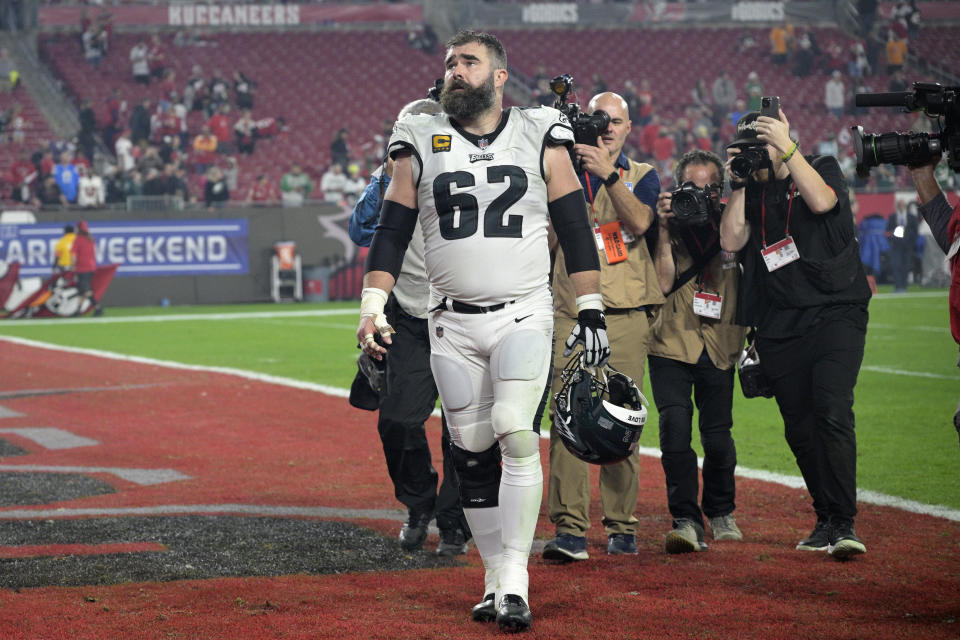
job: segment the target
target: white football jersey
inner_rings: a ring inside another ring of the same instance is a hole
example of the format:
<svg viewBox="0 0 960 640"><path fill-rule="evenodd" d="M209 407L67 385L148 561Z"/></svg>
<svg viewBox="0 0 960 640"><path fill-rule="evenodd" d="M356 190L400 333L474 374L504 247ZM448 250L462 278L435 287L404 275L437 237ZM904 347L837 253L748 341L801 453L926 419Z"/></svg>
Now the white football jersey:
<svg viewBox="0 0 960 640"><path fill-rule="evenodd" d="M547 144L573 145L573 134L568 121L558 110L547 107L525 109L516 107L505 110L497 130L483 137L467 133L444 114L411 116L396 124L389 145L391 156L403 149L413 150L413 171L417 186L419 214L425 248L425 264L433 298L445 297L472 305L488 306L511 301L548 286L550 262L547 239L548 211L543 157Z"/></svg>

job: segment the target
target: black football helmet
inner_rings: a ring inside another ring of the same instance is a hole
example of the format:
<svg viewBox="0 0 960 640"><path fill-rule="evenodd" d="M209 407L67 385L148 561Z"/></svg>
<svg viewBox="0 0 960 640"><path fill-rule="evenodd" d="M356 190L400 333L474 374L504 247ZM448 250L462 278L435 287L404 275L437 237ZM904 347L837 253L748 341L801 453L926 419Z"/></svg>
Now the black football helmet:
<svg viewBox="0 0 960 640"><path fill-rule="evenodd" d="M635 450L647 417L647 401L636 384L631 378L607 365L595 369L583 367L583 351L578 351L568 362L561 374L562 387L555 397L555 419L553 425L567 449L580 460L595 464L611 464L625 459Z"/></svg>

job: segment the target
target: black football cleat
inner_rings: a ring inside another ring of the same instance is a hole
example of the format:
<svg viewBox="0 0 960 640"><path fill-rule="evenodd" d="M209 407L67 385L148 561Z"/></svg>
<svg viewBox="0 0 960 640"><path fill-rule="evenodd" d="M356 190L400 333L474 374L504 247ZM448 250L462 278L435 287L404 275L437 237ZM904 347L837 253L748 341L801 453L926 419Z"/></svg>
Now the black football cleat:
<svg viewBox="0 0 960 640"><path fill-rule="evenodd" d="M495 605L495 593L489 593L484 596L483 600L472 608L471 616L474 621L486 623L495 621L497 618L497 613Z"/></svg>
<svg viewBox="0 0 960 640"><path fill-rule="evenodd" d="M512 594L508 594L503 597L502 603L497 613L496 619L500 630L509 633L515 633L524 631L530 627L532 623L532 615L528 606L522 597Z"/></svg>

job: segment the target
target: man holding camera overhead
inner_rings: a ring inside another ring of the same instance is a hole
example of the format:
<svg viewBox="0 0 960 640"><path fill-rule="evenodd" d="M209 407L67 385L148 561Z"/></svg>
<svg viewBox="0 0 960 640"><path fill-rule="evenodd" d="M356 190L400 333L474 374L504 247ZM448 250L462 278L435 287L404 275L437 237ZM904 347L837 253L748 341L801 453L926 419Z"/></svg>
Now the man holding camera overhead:
<svg viewBox="0 0 960 640"><path fill-rule="evenodd" d="M853 530L856 511L856 444L854 428L853 391L863 357L870 291L859 255L847 187L836 159L831 156L802 156L798 141L791 139L789 124L776 99L762 98L771 109L744 115L737 124L737 139L728 145L730 181L732 192L720 222L721 246L725 251L741 251L742 273L739 320L757 328L757 352L784 421L785 434L812 499L817 522L811 534L796 545L799 550L824 551L840 561L866 552L866 547Z"/></svg>
<svg viewBox="0 0 960 640"><path fill-rule="evenodd" d="M605 91L593 97L585 111L596 116L601 110L609 116L609 124L599 132L599 137L586 143L578 139L574 148L578 163L578 172L587 200L601 265L600 284L612 354L609 364L641 385L648 342L648 311L662 304L664 300L644 235L653 222L659 183L657 172L651 166L628 159L621 149L631 128L628 106L621 96ZM555 427L551 431L548 503L550 519L556 525L556 537L545 544L543 558L564 561L588 559L585 531L589 528L590 478L589 464L576 458L566 449ZM637 520L633 514L638 496L638 455L635 451L627 460L601 467L599 480L605 530L608 536L607 554L637 554L635 536ZM553 277L556 336L566 336L577 322L576 295L563 260L557 255ZM569 354L562 341L557 341L554 350L553 395L561 386L561 371Z"/></svg>
<svg viewBox="0 0 960 640"><path fill-rule="evenodd" d="M668 504L674 526L665 538L666 553L696 552L708 549L704 539L704 515L708 517L714 540L743 540L734 518L736 450L731 433L734 368L744 344L745 328L735 323L740 272L734 253L720 250L718 227L722 210L723 161L713 152L693 149L682 156L675 169L677 191L660 193L657 203L659 231L654 259L662 290L667 299L652 328L649 356L651 386L659 415L661 461L665 474ZM697 502L700 493L697 455L691 446L693 410L692 390L699 416L699 431L704 453L702 503Z"/></svg>

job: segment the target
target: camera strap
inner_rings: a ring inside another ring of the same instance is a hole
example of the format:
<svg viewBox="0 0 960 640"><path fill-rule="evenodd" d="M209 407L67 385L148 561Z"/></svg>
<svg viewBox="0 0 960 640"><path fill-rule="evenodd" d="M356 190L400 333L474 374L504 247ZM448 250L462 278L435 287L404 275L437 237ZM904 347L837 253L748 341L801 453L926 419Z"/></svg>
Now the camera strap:
<svg viewBox="0 0 960 640"><path fill-rule="evenodd" d="M761 230L763 246L761 250L761 255L768 271L772 272L782 267L799 260L800 256L796 244L789 233L790 218L792 211L792 206L795 199L793 195L793 180L790 181L787 192L788 205L784 238L767 247L766 234L765 216L766 210L765 203L766 185L761 193Z"/></svg>

